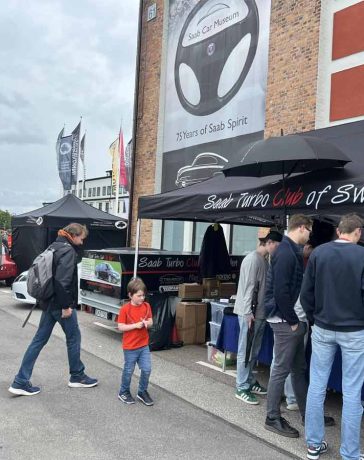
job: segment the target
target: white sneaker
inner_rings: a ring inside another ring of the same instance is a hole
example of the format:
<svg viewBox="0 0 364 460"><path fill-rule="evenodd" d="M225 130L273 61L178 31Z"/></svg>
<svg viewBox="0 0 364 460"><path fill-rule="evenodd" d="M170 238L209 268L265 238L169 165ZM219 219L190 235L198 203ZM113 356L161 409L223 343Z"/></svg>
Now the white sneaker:
<svg viewBox="0 0 364 460"><path fill-rule="evenodd" d="M286 410L293 411L298 411L299 409L299 407L297 403L290 403L288 404L287 404L286 408L288 409Z"/></svg>

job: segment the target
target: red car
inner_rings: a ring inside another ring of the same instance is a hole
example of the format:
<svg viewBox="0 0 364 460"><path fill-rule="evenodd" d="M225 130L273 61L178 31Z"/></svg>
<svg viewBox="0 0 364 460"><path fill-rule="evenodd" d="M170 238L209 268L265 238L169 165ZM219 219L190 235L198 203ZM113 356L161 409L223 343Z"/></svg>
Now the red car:
<svg viewBox="0 0 364 460"><path fill-rule="evenodd" d="M15 263L11 258L9 254L9 251L6 245L0 242L0 281L4 280L7 286L11 286L17 274L17 267Z"/></svg>

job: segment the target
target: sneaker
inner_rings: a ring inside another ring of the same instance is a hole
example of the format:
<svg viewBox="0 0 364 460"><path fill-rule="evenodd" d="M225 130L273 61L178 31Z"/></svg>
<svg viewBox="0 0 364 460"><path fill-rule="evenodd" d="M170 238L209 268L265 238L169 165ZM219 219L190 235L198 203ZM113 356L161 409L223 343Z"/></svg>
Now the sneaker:
<svg viewBox="0 0 364 460"><path fill-rule="evenodd" d="M299 409L299 407L297 403L287 403L286 409L290 411L298 411Z"/></svg>
<svg viewBox="0 0 364 460"><path fill-rule="evenodd" d="M137 398L147 406L151 406L155 403L154 402L147 391L145 390L144 392L140 393L137 394Z"/></svg>
<svg viewBox="0 0 364 460"><path fill-rule="evenodd" d="M324 425L328 427L336 425L335 424L335 419L332 417L328 416L324 416ZM302 424L304 427L305 423L305 418L303 415L302 420Z"/></svg>
<svg viewBox="0 0 364 460"><path fill-rule="evenodd" d="M122 401L123 403L128 404L135 404L135 399L134 399L129 391L125 392L118 395L118 399Z"/></svg>
<svg viewBox="0 0 364 460"><path fill-rule="evenodd" d="M267 393L267 389L260 385L258 381L256 381L252 386L251 384L250 391L251 393L261 395L266 395Z"/></svg>
<svg viewBox="0 0 364 460"><path fill-rule="evenodd" d="M237 390L235 394L236 398L237 398L248 404L254 405L258 405L260 403L259 402L255 395L250 392L251 391L247 389L245 390Z"/></svg>
<svg viewBox="0 0 364 460"><path fill-rule="evenodd" d="M98 385L98 380L87 376L85 373L82 377L71 376L69 381L68 386L72 388L87 388L94 387Z"/></svg>
<svg viewBox="0 0 364 460"><path fill-rule="evenodd" d="M271 419L268 417L266 417L265 425L265 429L286 437L294 438L298 438L299 436L299 432L288 423L289 422L282 417L280 417L275 419Z"/></svg>
<svg viewBox="0 0 364 460"><path fill-rule="evenodd" d="M311 460L315 460L319 459L320 455L323 453L327 452L328 446L327 442L326 441L322 441L321 445L317 447L313 446L308 446L307 451L307 458Z"/></svg>
<svg viewBox="0 0 364 460"><path fill-rule="evenodd" d="M27 382L26 384L22 385L18 384L14 381L10 387L9 387L8 391L13 394L16 395L30 396L35 395L40 393L40 388L32 385L31 382Z"/></svg>

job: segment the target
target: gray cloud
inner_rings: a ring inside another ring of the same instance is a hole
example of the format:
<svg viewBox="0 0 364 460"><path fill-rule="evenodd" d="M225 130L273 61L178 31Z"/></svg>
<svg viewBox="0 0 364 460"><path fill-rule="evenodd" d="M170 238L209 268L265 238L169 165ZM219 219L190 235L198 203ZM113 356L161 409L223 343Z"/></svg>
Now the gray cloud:
<svg viewBox="0 0 364 460"><path fill-rule="evenodd" d="M139 2L135 0L77 0L39 0L33 3L22 0L10 0L3 5L0 20L0 60L5 63L0 74L0 208L19 213L41 206L43 201L51 201L61 196L61 185L57 171L55 151L56 137L65 122L66 134L72 131L82 115L83 119L82 132L87 128L86 157L87 177L102 175L110 166L108 147L118 134L121 116L126 142L131 136L138 12Z"/></svg>

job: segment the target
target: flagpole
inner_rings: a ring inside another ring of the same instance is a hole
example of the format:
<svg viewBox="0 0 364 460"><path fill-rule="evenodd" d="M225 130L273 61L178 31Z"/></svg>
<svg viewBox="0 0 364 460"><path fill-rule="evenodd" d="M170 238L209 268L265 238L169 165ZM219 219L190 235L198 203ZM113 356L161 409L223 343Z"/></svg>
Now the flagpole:
<svg viewBox="0 0 364 460"><path fill-rule="evenodd" d="M81 136L82 120L82 114L80 117L80 123L79 136L78 143L77 162L77 171L75 189L75 196L78 197L78 187L79 177L79 173L80 147Z"/></svg>
<svg viewBox="0 0 364 460"><path fill-rule="evenodd" d="M84 139L83 149L84 149L83 159L82 163L83 167L83 179L82 184L81 199L84 200L84 191L86 176L85 156L85 154L86 136L87 130L85 130Z"/></svg>
<svg viewBox="0 0 364 460"><path fill-rule="evenodd" d="M120 169L120 131L119 133L117 147L118 145L118 164L116 177L115 191L115 200L114 205L115 203L114 215L118 215L119 192Z"/></svg>

